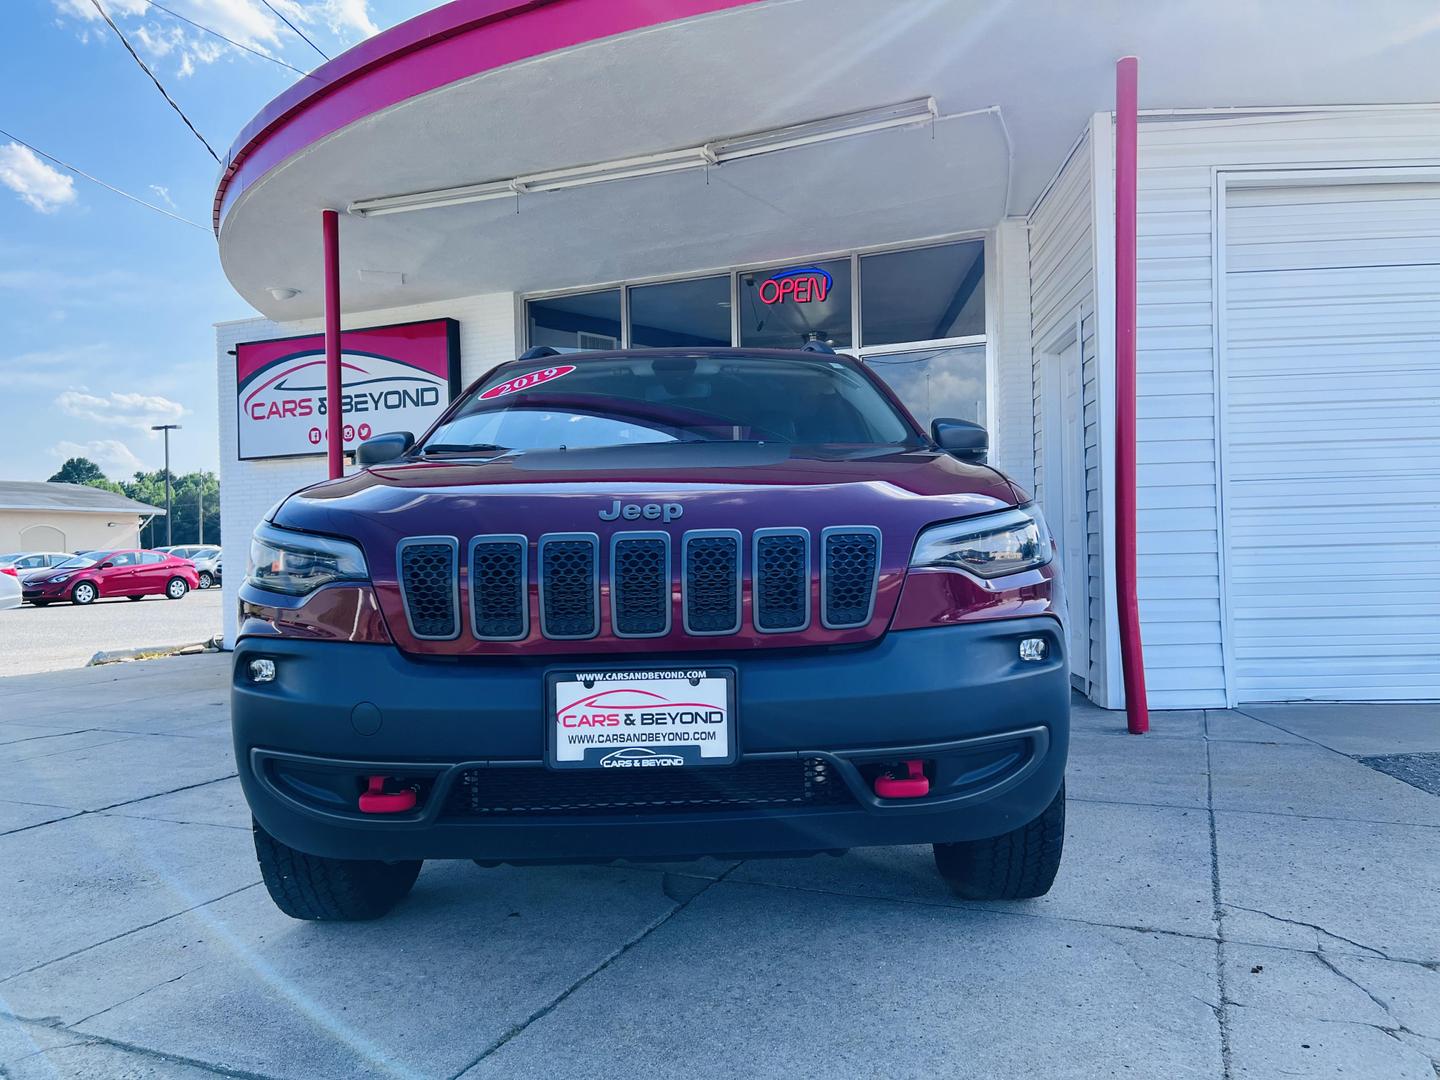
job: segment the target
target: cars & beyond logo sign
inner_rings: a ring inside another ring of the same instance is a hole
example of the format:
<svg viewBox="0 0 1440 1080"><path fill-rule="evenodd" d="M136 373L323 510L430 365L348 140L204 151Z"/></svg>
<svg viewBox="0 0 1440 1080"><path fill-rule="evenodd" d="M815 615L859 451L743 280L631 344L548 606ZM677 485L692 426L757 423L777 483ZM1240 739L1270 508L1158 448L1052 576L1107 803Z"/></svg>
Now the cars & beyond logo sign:
<svg viewBox="0 0 1440 1080"><path fill-rule="evenodd" d="M761 301L768 306L788 301L798 303L823 302L833 285L832 274L818 267L810 266L778 271L760 283L758 291Z"/></svg>
<svg viewBox="0 0 1440 1080"><path fill-rule="evenodd" d="M437 320L342 332L341 343L343 441L346 451L378 433L405 429L418 434L430 426L458 391L459 367L458 324L452 319ZM237 370L237 435L239 459L254 459L325 453L328 412L323 334L301 337L242 343L235 350Z"/></svg>

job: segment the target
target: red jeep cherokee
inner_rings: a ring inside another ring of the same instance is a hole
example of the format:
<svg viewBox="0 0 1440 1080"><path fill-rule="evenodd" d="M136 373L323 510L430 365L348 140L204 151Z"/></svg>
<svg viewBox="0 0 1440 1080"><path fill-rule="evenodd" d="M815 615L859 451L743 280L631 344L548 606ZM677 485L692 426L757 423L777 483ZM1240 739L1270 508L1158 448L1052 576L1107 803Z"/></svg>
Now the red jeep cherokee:
<svg viewBox="0 0 1440 1080"><path fill-rule="evenodd" d="M417 443L408 432L379 436L358 448L362 472L290 495L255 531L241 603L232 692L235 746L264 880L279 908L300 919L356 919L382 915L410 890L424 859L473 859L484 864L833 852L861 845L933 844L937 869L963 897L1033 898L1049 890L1061 857L1070 693L1053 544L1030 497L983 461L985 432L966 421L937 420L928 435L864 364L818 346L802 351L656 350L568 355L537 349L472 385Z"/></svg>

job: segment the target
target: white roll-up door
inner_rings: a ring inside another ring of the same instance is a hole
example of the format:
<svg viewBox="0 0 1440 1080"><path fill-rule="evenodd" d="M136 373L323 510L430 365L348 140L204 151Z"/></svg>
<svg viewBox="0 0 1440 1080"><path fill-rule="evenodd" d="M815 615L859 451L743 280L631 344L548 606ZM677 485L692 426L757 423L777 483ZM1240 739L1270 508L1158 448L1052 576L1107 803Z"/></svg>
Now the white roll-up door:
<svg viewBox="0 0 1440 1080"><path fill-rule="evenodd" d="M1224 355L1225 510L1233 690L1238 701L1440 699L1440 183L1341 183L1308 186L1230 187L1226 193Z"/></svg>

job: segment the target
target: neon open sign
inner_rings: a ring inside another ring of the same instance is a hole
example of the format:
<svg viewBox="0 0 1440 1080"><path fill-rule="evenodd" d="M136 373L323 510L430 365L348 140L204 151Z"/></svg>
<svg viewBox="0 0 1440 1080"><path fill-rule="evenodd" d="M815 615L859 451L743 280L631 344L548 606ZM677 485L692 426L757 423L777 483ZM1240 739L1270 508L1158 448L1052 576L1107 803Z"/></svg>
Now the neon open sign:
<svg viewBox="0 0 1440 1080"><path fill-rule="evenodd" d="M812 266L778 271L762 282L758 290L761 301L769 306L789 300L797 303L824 302L833 284L833 279L830 273L818 267Z"/></svg>

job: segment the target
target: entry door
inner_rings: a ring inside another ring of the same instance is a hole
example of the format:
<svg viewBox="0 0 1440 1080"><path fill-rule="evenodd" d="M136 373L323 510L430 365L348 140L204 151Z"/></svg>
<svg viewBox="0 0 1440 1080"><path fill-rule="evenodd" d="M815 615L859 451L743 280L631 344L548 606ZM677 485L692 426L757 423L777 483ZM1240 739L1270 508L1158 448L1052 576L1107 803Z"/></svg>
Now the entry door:
<svg viewBox="0 0 1440 1080"><path fill-rule="evenodd" d="M1058 546L1066 597L1068 641L1072 673L1088 688L1089 655L1088 548L1084 430L1083 368L1079 341L1073 341L1060 353L1046 358L1043 374L1044 466L1041 490L1042 509Z"/></svg>
<svg viewBox="0 0 1440 1080"><path fill-rule="evenodd" d="M1224 345L1225 527L1233 690L1237 701L1440 699L1440 391L1440 184L1379 182L1237 187L1232 180L1226 195Z"/></svg>

